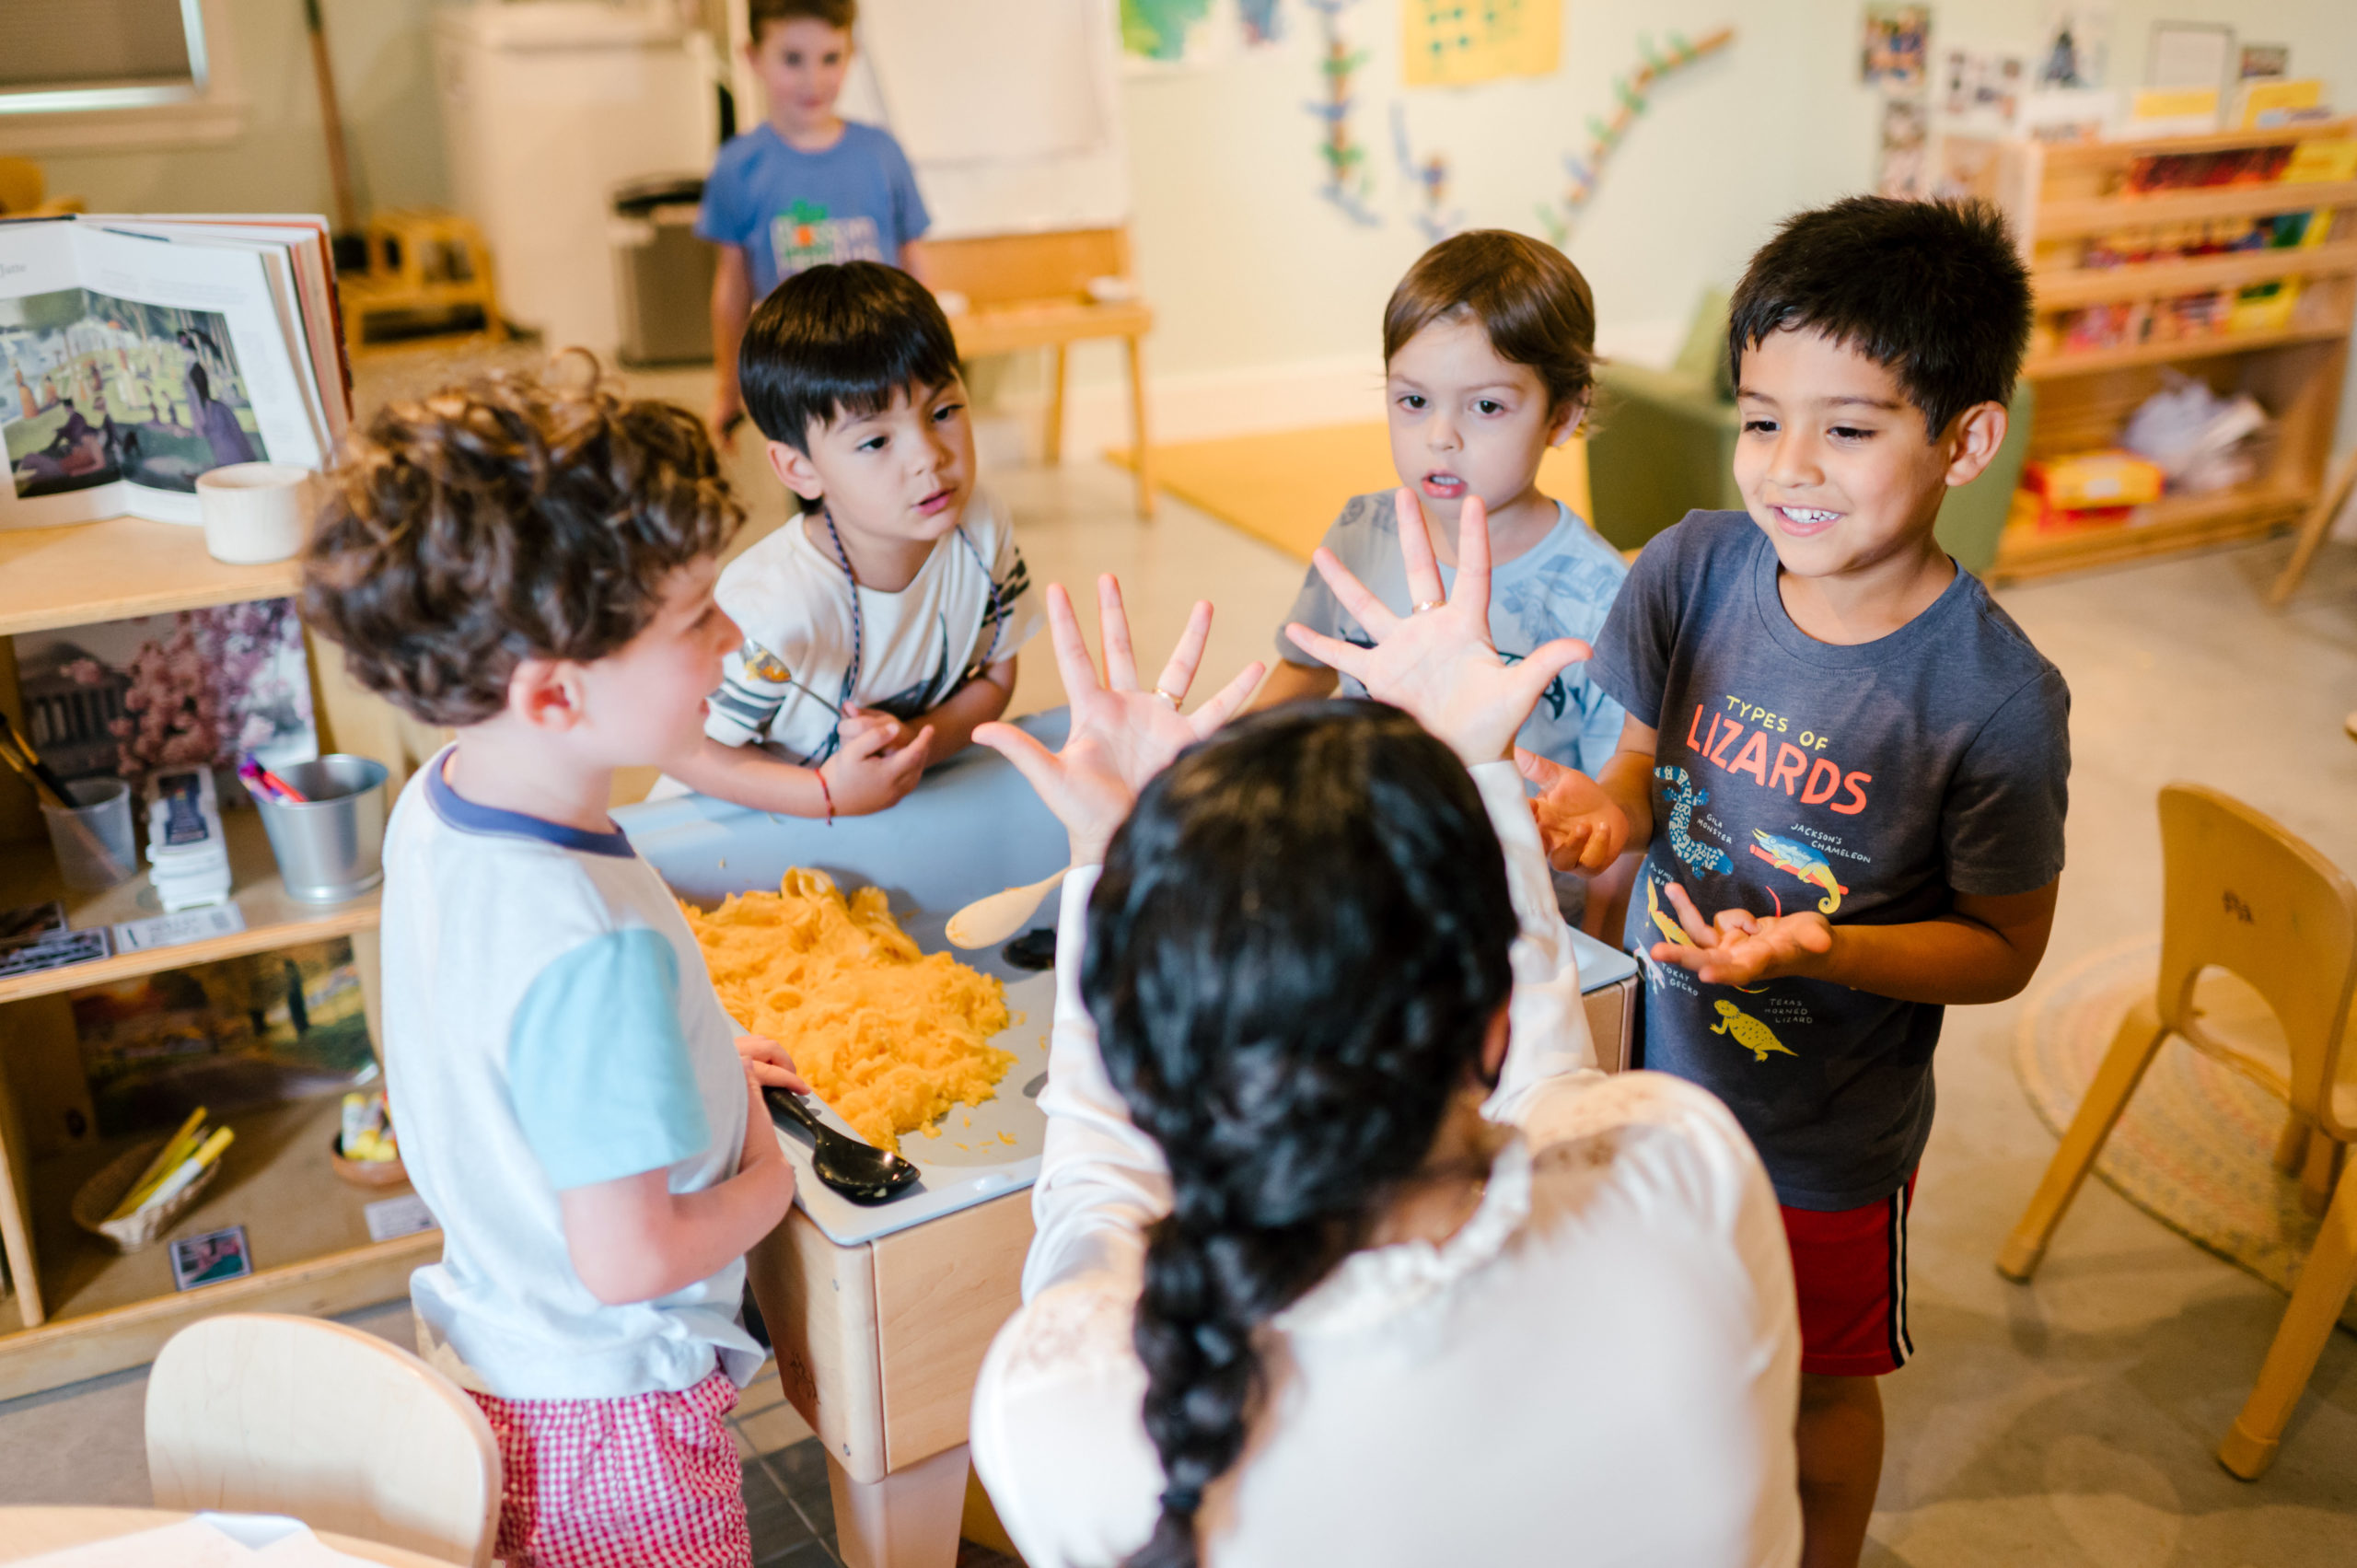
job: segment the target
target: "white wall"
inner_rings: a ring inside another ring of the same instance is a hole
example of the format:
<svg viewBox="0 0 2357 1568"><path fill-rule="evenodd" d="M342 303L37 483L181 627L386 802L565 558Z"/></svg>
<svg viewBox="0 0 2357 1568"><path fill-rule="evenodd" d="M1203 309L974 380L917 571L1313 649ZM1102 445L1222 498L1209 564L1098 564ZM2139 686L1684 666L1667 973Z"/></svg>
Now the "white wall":
<svg viewBox="0 0 2357 1568"><path fill-rule="evenodd" d="M1360 0L1342 13L1353 43L1367 51L1356 130L1374 164L1380 227L1359 227L1318 196L1318 124L1302 106L1320 92L1312 15L1295 6L1288 45L1235 63L1126 83L1143 285L1161 321L1151 346L1165 434L1178 437L1263 422L1291 404L1306 421L1373 416L1382 302L1423 244L1392 154L1388 104L1404 98L1415 145L1448 153L1468 223L1543 233L1533 207L1561 193L1562 155L1585 147L1585 119L1613 111L1612 79L1635 66L1640 34L1701 36L1724 23L1738 29L1731 48L1663 82L1619 151L1568 249L1595 288L1606 351L1645 358L1674 348L1703 287L1731 283L1782 215L1870 186L1877 99L1856 80L1860 4L1847 0L1567 0L1562 66L1552 78L1408 92L1398 87L1398 0ZM2110 84L2140 83L2154 19L2224 20L2251 41L2290 43L2294 74L2322 75L2335 102L2357 109L2357 4L2343 0L2119 0L2111 37ZM1949 21L1960 41L2036 43L2043 0L1934 1L1935 26ZM1118 440L1122 410L1110 354L1081 358L1076 437ZM2357 442L2357 370L2342 408L2341 445Z"/></svg>

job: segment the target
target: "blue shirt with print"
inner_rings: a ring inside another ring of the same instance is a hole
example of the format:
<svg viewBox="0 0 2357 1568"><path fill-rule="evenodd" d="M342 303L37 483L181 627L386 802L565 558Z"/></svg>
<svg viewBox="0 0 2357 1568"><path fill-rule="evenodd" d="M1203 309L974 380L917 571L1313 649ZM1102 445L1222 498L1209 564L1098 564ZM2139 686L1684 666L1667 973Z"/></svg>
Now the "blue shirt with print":
<svg viewBox="0 0 2357 1568"><path fill-rule="evenodd" d="M705 188L695 232L705 239L741 247L748 255L757 301L784 278L819 263L867 260L898 265L901 247L922 237L931 223L907 157L895 139L881 128L847 121L835 145L820 152L796 151L766 122L730 140L720 151Z"/></svg>
<svg viewBox="0 0 2357 1568"><path fill-rule="evenodd" d="M1559 501L1557 524L1539 542L1493 571L1490 619L1492 644L1511 660L1547 642L1566 636L1593 641L1602 630L1628 569L1619 553ZM1585 665L1574 664L1550 683L1517 738L1523 748L1566 766L1594 774L1617 750L1626 711L1585 677ZM1387 606L1402 616L1412 610L1400 553L1394 494L1387 492L1353 497L1321 541ZM1289 620L1341 640L1366 646L1370 638L1311 568ZM1295 664L1319 664L1280 632L1278 655ZM1342 695L1364 697L1364 688L1346 675L1341 681ZM1442 567L1443 583L1453 587L1454 569Z"/></svg>

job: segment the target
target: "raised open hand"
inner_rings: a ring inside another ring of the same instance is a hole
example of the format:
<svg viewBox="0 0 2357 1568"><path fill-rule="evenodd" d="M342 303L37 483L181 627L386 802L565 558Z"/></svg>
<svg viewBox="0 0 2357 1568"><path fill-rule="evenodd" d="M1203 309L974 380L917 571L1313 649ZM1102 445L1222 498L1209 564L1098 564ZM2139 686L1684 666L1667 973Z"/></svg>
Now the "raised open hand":
<svg viewBox="0 0 2357 1568"><path fill-rule="evenodd" d="M1054 754L1024 731L1001 722L977 727L974 739L998 751L1019 770L1069 831L1074 865L1097 864L1143 786L1183 748L1213 733L1240 708L1260 679L1265 666L1256 660L1191 715L1179 712L1202 659L1213 615L1209 601L1198 601L1159 679L1151 690L1140 690L1131 636L1118 583L1109 574L1098 578L1098 598L1106 662L1100 678L1065 588L1051 584L1046 592L1049 632L1073 717L1063 749Z"/></svg>
<svg viewBox="0 0 2357 1568"><path fill-rule="evenodd" d="M1705 921L1683 888L1673 881L1665 889L1678 922L1693 946L1659 942L1650 947L1655 961L1684 966L1707 984L1747 987L1766 980L1807 973L1814 960L1832 951L1832 931L1824 915L1812 910L1777 916L1757 916L1738 907L1722 910L1713 921Z"/></svg>
<svg viewBox="0 0 2357 1568"><path fill-rule="evenodd" d="M1538 697L1566 666L1591 656L1587 643L1560 638L1536 648L1517 664L1498 654L1489 632L1490 547L1485 511L1479 498L1469 496L1461 510L1454 594L1445 591L1419 504L1412 491L1402 487L1396 501L1407 587L1415 610L1405 617L1396 614L1322 546L1312 561L1341 604L1367 631L1375 645L1364 649L1292 623L1285 629L1296 645L1322 662L1358 679L1374 698L1403 709L1457 750L1468 765L1504 759Z"/></svg>

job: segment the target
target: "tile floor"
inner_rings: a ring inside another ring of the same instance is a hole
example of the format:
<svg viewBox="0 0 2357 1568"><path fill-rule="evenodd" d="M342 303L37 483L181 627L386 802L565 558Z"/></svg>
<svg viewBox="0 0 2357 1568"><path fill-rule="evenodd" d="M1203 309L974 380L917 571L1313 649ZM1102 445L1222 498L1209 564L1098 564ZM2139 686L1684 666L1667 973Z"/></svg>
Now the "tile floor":
<svg viewBox="0 0 2357 1568"><path fill-rule="evenodd" d="M1951 1012L1939 1059L1940 1115L1924 1169L1910 1251L1917 1363L1886 1382L1891 1436L1867 1564L1956 1568L2001 1561L2046 1568L2307 1568L2357 1562L2357 1340L2334 1336L2268 1479L2246 1486L2219 1469L2211 1451L2245 1396L2282 1310L2283 1296L2180 1239L2096 1181L2083 1190L2034 1285L2009 1284L1991 1263L2054 1147L2011 1070L2020 1001ZM2173 777L2210 782L2276 816L2344 866L2357 867L2357 752L2340 728L2357 700L2357 549L2330 546L2287 611L2267 612L2261 595L2288 550L2281 541L2010 588L2000 597L2073 683L2074 766L2069 860L2048 970L2158 928L2155 789ZM1126 476L1091 462L1055 471L1001 471L993 480L1016 510L1035 578L1074 584L1110 569L1128 586L1141 650L1165 648L1197 596L1220 605L1207 676L1263 656L1300 580L1295 563L1172 501L1151 526L1130 517ZM135 1371L0 1405L0 1502L139 1504L147 1497L139 1415L145 1374ZM823 1460L769 1381L736 1417L762 1562L816 1563L833 1560ZM1044 645L1022 668L1017 711L1053 705L1061 691ZM783 514L755 454L742 449L734 464L761 517ZM406 1309L393 1306L356 1320L405 1343ZM660 389L701 407L693 387Z"/></svg>

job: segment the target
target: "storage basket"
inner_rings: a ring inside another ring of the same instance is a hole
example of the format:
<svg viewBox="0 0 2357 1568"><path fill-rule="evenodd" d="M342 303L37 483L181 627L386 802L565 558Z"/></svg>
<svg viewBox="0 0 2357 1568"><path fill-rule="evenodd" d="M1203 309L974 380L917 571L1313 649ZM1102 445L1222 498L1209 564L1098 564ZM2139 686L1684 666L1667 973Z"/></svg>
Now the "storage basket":
<svg viewBox="0 0 2357 1568"><path fill-rule="evenodd" d="M130 1253L153 1245L192 1205L217 1177L225 1161L216 1157L172 1199L116 1221L107 1218L167 1141L158 1137L126 1151L90 1178L75 1195L71 1214L78 1226L110 1242L120 1252Z"/></svg>

